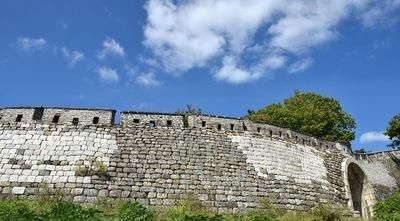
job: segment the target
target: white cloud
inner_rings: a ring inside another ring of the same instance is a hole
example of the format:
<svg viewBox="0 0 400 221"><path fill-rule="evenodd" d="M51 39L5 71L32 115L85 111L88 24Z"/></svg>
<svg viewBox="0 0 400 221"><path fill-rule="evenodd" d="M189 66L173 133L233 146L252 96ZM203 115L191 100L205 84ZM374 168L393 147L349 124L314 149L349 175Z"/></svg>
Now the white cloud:
<svg viewBox="0 0 400 221"><path fill-rule="evenodd" d="M97 73L99 74L101 80L102 79L104 81L113 83L118 82L119 78L117 71L111 68L105 67L101 67L97 69Z"/></svg>
<svg viewBox="0 0 400 221"><path fill-rule="evenodd" d="M160 86L161 83L155 78L155 74L153 73L147 73L143 74L139 74L135 77L137 83L142 85L146 87L155 87Z"/></svg>
<svg viewBox="0 0 400 221"><path fill-rule="evenodd" d="M29 51L33 51L43 49L46 45L47 43L45 39L41 38L35 38L21 37L17 39L16 43L16 47L22 50L27 52Z"/></svg>
<svg viewBox="0 0 400 221"><path fill-rule="evenodd" d="M400 9L400 0L370 0L370 3L371 7L367 8L365 12L361 14L361 19L363 23L364 26L369 27L373 26L377 24L387 22L389 17L390 18L394 16L387 16L395 13L396 10Z"/></svg>
<svg viewBox="0 0 400 221"><path fill-rule="evenodd" d="M149 0L146 5L148 16L144 32L145 39L143 43L153 52L154 56L164 67L170 73L181 73L197 67L205 67L214 70L215 78L233 83L248 82L287 66L289 72L296 72L303 71L312 64L310 56L312 50L320 46L336 39L339 34L337 28L342 21L355 14L359 17L371 9L383 4L375 0L270 0L192 0L184 1L162 0ZM379 0L383 2L392 2L397 4L400 0Z"/></svg>
<svg viewBox="0 0 400 221"><path fill-rule="evenodd" d="M125 56L125 52L123 47L117 42L114 39L110 38L106 38L103 42L102 48L97 54L97 58L101 60L105 59L108 56L113 55L111 56L123 57Z"/></svg>
<svg viewBox="0 0 400 221"><path fill-rule="evenodd" d="M74 67L77 63L84 60L84 58L85 58L83 53L78 51L71 51L64 47L60 49L64 57L69 61L69 65L70 67Z"/></svg>
<svg viewBox="0 0 400 221"><path fill-rule="evenodd" d="M360 139L360 143L363 144L375 142L379 142L388 143L389 141L389 137L383 134L383 132L369 131L371 132L367 132L361 135Z"/></svg>
<svg viewBox="0 0 400 221"><path fill-rule="evenodd" d="M304 58L306 59L296 61L291 64L288 69L288 72L291 73L296 73L301 72L305 70L312 65L312 60L309 58Z"/></svg>

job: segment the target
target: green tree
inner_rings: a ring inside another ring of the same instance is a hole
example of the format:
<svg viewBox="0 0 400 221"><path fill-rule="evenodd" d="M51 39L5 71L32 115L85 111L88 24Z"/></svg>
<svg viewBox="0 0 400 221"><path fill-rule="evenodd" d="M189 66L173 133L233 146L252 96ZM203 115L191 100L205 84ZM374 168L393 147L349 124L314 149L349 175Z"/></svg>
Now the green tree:
<svg viewBox="0 0 400 221"><path fill-rule="evenodd" d="M386 128L385 135L389 136L390 140L392 140L392 142L389 146L393 148L399 148L400 150L400 114L398 114L392 118L389 123L389 126Z"/></svg>
<svg viewBox="0 0 400 221"><path fill-rule="evenodd" d="M315 93L295 91L294 95L284 100L283 103L277 103L269 105L257 111L248 110L249 114L248 118L253 122L264 123L291 129L295 131L313 136L319 138L337 142L350 146L350 142L355 138L355 132L356 124L354 118L349 114L343 111L339 101L329 97L325 97Z"/></svg>

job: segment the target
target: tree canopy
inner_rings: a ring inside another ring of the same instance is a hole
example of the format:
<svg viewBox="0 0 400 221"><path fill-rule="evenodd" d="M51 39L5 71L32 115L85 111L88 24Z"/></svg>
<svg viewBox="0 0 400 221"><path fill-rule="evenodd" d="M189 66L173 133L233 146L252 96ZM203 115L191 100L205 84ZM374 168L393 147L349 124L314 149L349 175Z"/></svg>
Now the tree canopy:
<svg viewBox="0 0 400 221"><path fill-rule="evenodd" d="M398 114L392 118L389 123L389 126L386 128L385 135L389 136L390 140L392 140L392 142L389 146L393 148L400 148L400 114Z"/></svg>
<svg viewBox="0 0 400 221"><path fill-rule="evenodd" d="M355 138L355 132L356 124L354 118L349 114L343 111L339 101L329 97L325 97L316 93L296 91L292 97L287 98L281 103L274 103L256 111L249 111L249 119L254 122L265 123L277 126L291 129L295 131L327 140L338 142L350 146L350 142Z"/></svg>

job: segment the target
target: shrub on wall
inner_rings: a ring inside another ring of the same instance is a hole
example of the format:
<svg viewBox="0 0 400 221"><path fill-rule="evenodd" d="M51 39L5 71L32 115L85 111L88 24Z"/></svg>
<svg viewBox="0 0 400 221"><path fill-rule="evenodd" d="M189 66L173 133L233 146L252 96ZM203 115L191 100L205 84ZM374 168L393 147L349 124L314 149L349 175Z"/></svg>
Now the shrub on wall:
<svg viewBox="0 0 400 221"><path fill-rule="evenodd" d="M391 197L385 200L379 202L375 204L373 208L374 212L374 218L378 221L400 221L400 192L398 192L398 193Z"/></svg>

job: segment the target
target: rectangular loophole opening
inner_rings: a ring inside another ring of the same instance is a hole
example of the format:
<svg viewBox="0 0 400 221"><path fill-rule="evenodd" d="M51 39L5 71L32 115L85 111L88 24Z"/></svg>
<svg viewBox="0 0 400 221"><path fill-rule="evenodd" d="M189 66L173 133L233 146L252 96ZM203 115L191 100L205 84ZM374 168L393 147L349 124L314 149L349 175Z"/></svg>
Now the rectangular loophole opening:
<svg viewBox="0 0 400 221"><path fill-rule="evenodd" d="M23 116L24 115L21 114L17 115L17 116L15 120L15 122L21 122L23 117Z"/></svg>
<svg viewBox="0 0 400 221"><path fill-rule="evenodd" d="M206 127L206 121L202 121L202 127Z"/></svg>
<svg viewBox="0 0 400 221"><path fill-rule="evenodd" d="M59 122L60 116L61 115L54 115L53 120L52 118L52 123L58 124L57 123Z"/></svg>
<svg viewBox="0 0 400 221"><path fill-rule="evenodd" d="M221 131L222 127L222 125L220 124L217 125L217 130L220 131Z"/></svg>
<svg viewBox="0 0 400 221"><path fill-rule="evenodd" d="M74 125L78 125L79 121L79 119L77 118L73 118L72 123Z"/></svg>
<svg viewBox="0 0 400 221"><path fill-rule="evenodd" d="M170 127L172 126L172 120L167 120L167 126Z"/></svg>
<svg viewBox="0 0 400 221"><path fill-rule="evenodd" d="M234 124L230 124L230 129L233 130L234 130Z"/></svg>
<svg viewBox="0 0 400 221"><path fill-rule="evenodd" d="M279 137L282 137L282 133L283 132L279 131Z"/></svg>
<svg viewBox="0 0 400 221"><path fill-rule="evenodd" d="M272 130L269 130L269 136L272 136L273 134Z"/></svg>
<svg viewBox="0 0 400 221"><path fill-rule="evenodd" d="M247 126L243 124L243 130L246 131L247 131Z"/></svg>
<svg viewBox="0 0 400 221"><path fill-rule="evenodd" d="M156 127L156 122L154 121L150 121L150 123L149 121L150 127Z"/></svg>
<svg viewBox="0 0 400 221"><path fill-rule="evenodd" d="M257 129L258 134L259 133L261 133L261 128L259 126Z"/></svg>
<svg viewBox="0 0 400 221"><path fill-rule="evenodd" d="M138 119L133 119L134 124L135 123L139 123L141 121Z"/></svg>
<svg viewBox="0 0 400 221"><path fill-rule="evenodd" d="M286 134L287 138L290 138L290 134L288 133Z"/></svg>
<svg viewBox="0 0 400 221"><path fill-rule="evenodd" d="M34 109L34 113L32 119L36 121L42 120L43 115L44 111L44 108L42 107L38 108L36 108Z"/></svg>
<svg viewBox="0 0 400 221"><path fill-rule="evenodd" d="M99 122L99 117L94 117L92 123L94 124L98 124Z"/></svg>

